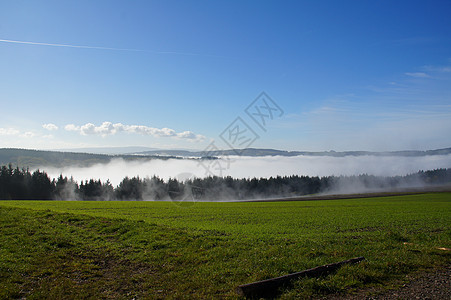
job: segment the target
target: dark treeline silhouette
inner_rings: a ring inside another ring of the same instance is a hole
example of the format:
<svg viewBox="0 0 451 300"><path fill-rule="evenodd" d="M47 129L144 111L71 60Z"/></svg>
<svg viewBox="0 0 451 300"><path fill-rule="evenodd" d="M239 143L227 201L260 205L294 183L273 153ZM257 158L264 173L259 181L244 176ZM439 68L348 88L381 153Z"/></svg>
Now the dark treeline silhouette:
<svg viewBox="0 0 451 300"><path fill-rule="evenodd" d="M418 187L451 184L451 169L439 169L428 171L420 171L416 173L403 176L386 177L363 174L358 176L339 176L315 177L292 175L294 176L281 176L266 178L250 178L238 179L230 177L216 177L196 178L184 181L171 178L165 181L155 176L150 178L125 177L116 188L108 180L104 182L92 179L78 183L71 178L60 176L55 179L50 179L46 172L39 170L31 172L27 169L13 168L11 164L0 168L0 200L7 200L149 200L237 200L261 198L300 196L304 195L322 193L348 193L394 189L399 188Z"/></svg>

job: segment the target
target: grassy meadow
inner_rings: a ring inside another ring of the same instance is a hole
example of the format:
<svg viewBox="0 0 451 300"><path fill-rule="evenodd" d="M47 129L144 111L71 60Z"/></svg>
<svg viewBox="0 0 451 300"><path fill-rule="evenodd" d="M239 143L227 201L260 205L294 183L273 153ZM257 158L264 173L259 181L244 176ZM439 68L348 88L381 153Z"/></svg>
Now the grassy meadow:
<svg viewBox="0 0 451 300"><path fill-rule="evenodd" d="M363 255L367 259L360 264L343 267L335 273L316 279L300 279L293 286L279 290L280 298L297 298L319 297L330 294L347 293L370 286L389 287L409 274L424 269L451 263L451 252L437 248L451 248L451 193L432 193L415 195L339 200L272 202L233 202L213 203L205 202L189 203L120 201L102 202L76 201L0 201L0 298L55 299L102 298L106 299L181 298L239 298L233 290L237 286Z"/></svg>

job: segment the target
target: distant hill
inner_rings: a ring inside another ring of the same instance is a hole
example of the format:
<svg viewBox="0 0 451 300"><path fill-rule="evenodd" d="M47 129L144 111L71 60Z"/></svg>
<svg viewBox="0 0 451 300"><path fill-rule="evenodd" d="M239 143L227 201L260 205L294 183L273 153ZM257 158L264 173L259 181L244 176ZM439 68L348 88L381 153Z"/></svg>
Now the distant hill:
<svg viewBox="0 0 451 300"><path fill-rule="evenodd" d="M141 160L179 158L170 156L166 157L148 155L144 156L130 155L111 155L86 153L68 152L54 151L34 150L10 148L0 148L0 165L12 164L15 168L17 166L21 168L31 168L51 166L59 167L75 165L82 166L88 166L99 163L107 163L115 158L121 158L127 160Z"/></svg>
<svg viewBox="0 0 451 300"><path fill-rule="evenodd" d="M80 148L58 149L57 149L53 151L64 152L84 153L99 154L115 155L126 154L131 154L135 153L148 151L157 150L157 148L144 147L134 146L129 146L125 147L94 147Z"/></svg>
<svg viewBox="0 0 451 300"><path fill-rule="evenodd" d="M215 156L226 156L233 155L257 157L262 156L297 156L301 155L310 156L332 156L336 157L353 156L362 156L366 155L377 156L415 156L438 155L442 155L451 154L451 148L440 149L436 150L420 151L409 150L407 151L380 152L360 151L349 151L343 152L327 151L319 152L297 151L289 151L269 149L245 148L247 149L225 150L213 151L209 152L178 150L154 150L134 153L138 155L149 155L172 156L192 157Z"/></svg>
<svg viewBox="0 0 451 300"><path fill-rule="evenodd" d="M118 155L87 153L73 152L51 151L36 150L9 148L0 148L0 165L12 164L14 167L27 168L47 167L48 166L59 167L75 165L82 166L89 166L98 163L106 163L115 158L121 158L127 160L131 160L168 159L216 159L220 156L237 155L253 157L270 156L296 156L300 155L311 156L331 156L335 157L372 155L373 156L413 156L444 155L451 154L451 148L423 151L405 151L383 152L354 151L340 152L331 151L321 152L289 151L270 149L261 149L251 148L235 150L227 150L208 152L181 150L155 150L140 152L133 154L122 154Z"/></svg>

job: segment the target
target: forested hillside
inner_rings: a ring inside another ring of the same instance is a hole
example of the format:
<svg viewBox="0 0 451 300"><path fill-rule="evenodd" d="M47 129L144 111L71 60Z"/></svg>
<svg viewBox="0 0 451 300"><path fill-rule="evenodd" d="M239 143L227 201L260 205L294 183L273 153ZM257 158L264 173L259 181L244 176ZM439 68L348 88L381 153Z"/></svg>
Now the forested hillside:
<svg viewBox="0 0 451 300"><path fill-rule="evenodd" d="M389 190L399 188L451 184L451 169L440 169L429 171L423 171L405 176L387 177L378 177L369 175L316 177L302 176L281 176L266 178L238 179L230 177L218 177L196 178L182 182L175 179L163 180L155 176L150 178L128 177L124 178L118 186L114 187L108 180L104 182L94 179L87 180L79 183L70 178L60 176L56 179L50 179L46 172L38 170L31 172L26 169L14 168L10 165L0 167L0 200L7 200L11 199L18 200L236 200L279 197L288 197L347 190L351 191L368 190Z"/></svg>

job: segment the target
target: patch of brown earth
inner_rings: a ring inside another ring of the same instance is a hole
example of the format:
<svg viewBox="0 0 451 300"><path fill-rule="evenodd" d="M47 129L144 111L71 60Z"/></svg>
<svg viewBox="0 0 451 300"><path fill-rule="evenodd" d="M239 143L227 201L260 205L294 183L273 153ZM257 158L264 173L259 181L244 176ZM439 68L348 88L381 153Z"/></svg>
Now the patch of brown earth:
<svg viewBox="0 0 451 300"><path fill-rule="evenodd" d="M399 299L441 299L451 299L451 285L450 281L451 275L451 264L450 266L439 268L414 275L407 275L405 279L405 283L396 288L388 290L374 288L363 290L351 295L332 295L324 299L330 299L355 300L359 299L374 300Z"/></svg>

